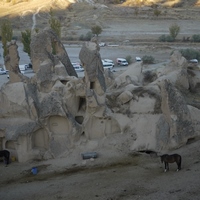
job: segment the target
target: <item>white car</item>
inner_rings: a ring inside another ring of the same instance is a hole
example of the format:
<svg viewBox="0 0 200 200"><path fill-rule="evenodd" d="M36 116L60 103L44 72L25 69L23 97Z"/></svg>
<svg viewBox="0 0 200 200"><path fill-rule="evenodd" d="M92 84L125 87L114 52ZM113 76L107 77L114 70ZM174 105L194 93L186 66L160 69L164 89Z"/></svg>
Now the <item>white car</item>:
<svg viewBox="0 0 200 200"><path fill-rule="evenodd" d="M6 74L6 70L5 70L2 68L0 68L0 75Z"/></svg>
<svg viewBox="0 0 200 200"><path fill-rule="evenodd" d="M106 43L101 42L100 44L99 42L99 46L102 47L106 46Z"/></svg>
<svg viewBox="0 0 200 200"><path fill-rule="evenodd" d="M196 59L192 59L191 58L190 63L198 63L198 60Z"/></svg>
<svg viewBox="0 0 200 200"><path fill-rule="evenodd" d="M104 59L101 61L107 63L105 62L110 63L113 65L114 68L114 64L113 60L108 59Z"/></svg>
<svg viewBox="0 0 200 200"><path fill-rule="evenodd" d="M84 70L84 68L79 64L81 63L72 63L73 66L76 72L83 72Z"/></svg>
<svg viewBox="0 0 200 200"><path fill-rule="evenodd" d="M19 69L22 71L27 70L28 66L27 64L21 64L23 65L19 65Z"/></svg>
<svg viewBox="0 0 200 200"><path fill-rule="evenodd" d="M106 62L102 60L102 64L104 69L110 69L111 70L113 68L113 64L109 62Z"/></svg>
<svg viewBox="0 0 200 200"><path fill-rule="evenodd" d="M134 59L138 62L142 61L143 60L139 57L137 57Z"/></svg>
<svg viewBox="0 0 200 200"><path fill-rule="evenodd" d="M128 63L126 59L122 58L117 58L117 64L121 66L128 66Z"/></svg>

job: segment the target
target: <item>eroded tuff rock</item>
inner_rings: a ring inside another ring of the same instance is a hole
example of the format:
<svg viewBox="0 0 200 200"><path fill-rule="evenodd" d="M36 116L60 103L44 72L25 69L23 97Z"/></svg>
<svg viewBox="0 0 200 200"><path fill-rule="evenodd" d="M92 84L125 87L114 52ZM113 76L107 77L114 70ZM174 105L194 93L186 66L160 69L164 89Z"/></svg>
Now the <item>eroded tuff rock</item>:
<svg viewBox="0 0 200 200"><path fill-rule="evenodd" d="M10 81L14 83L15 82L24 82L26 81L26 77L23 76L20 71L19 66L19 61L20 57L19 57L17 49L18 47L15 40L13 40L7 44L8 54L5 58L5 63L6 69L10 70L9 71L9 75Z"/></svg>
<svg viewBox="0 0 200 200"><path fill-rule="evenodd" d="M31 78L26 77L18 72L19 58L16 43L10 44L8 58L5 64L13 74L9 82L3 85L0 91L0 147L8 149L20 162L35 159L45 159L56 158L63 155L68 156L74 152L79 156L82 151L101 151L105 149L114 152L128 153L132 151L165 151L176 148L186 144L188 140L199 136L200 124L199 97L196 92L199 88L199 70L188 68L184 58L175 51L169 64L149 72L145 71L141 63L130 65L127 70L118 76L111 72L103 69L98 44L95 40L84 43L80 52L79 57L85 70L83 78L78 78L77 74L73 72L72 65L62 44L51 30L46 30L33 36L31 47L33 68L35 72L35 76ZM56 54L52 54L52 41L55 45Z"/></svg>

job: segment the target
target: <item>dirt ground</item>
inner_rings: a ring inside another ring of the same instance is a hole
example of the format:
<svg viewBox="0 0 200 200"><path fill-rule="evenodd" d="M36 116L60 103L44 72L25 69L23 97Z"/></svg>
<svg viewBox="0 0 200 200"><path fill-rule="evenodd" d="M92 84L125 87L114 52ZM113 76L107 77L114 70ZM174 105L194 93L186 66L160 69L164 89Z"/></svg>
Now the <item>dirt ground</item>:
<svg viewBox="0 0 200 200"><path fill-rule="evenodd" d="M59 158L46 161L21 163L13 162L7 167L0 161L0 199L5 200L52 200L56 199L77 200L151 200L159 199L166 200L187 200L189 199L196 200L200 199L200 177L200 141L195 141L169 153L179 153L182 157L182 170L176 173L176 163L170 164L170 170L164 174L164 164L160 163L160 158L144 153L136 153L130 152L126 154L119 152L111 152L108 150L100 149L98 158L95 159L83 160L79 153L74 152L70 155ZM193 34L198 34L200 30L200 22L197 16L197 10L185 10L182 12L179 10L173 10L173 19L161 19L147 18L131 19L127 20L123 17L117 21L108 20L100 39L103 41L109 42L113 37L117 38L120 45L126 44L128 48L133 48L133 52L137 52L137 55L142 56L148 53L155 57L158 62L166 61L171 51L175 49L195 47L193 48L199 48L198 44L176 42L178 43L157 43L156 40L160 34L168 34L168 29L170 25L176 22L181 28L179 40L184 36L190 36ZM31 172L32 167L37 167L38 171L38 175L33 175ZM189 13L191 17L185 16ZM82 32L89 31L81 29ZM111 58L115 58L114 54ZM79 34L77 30L76 34Z"/></svg>
<svg viewBox="0 0 200 200"><path fill-rule="evenodd" d="M189 199L198 200L200 192L200 151L199 149L200 141L193 142L175 151L167 153L179 153L182 157L182 169L176 173L176 164L172 163L168 172L164 173L164 164L162 164L159 157L144 153L131 153L127 155L123 154L113 155L109 152L105 152L101 151L96 159L83 160L80 155L72 155L68 157L40 162L34 162L24 163L12 162L7 168L0 162L0 199L7 200L15 199L16 200L37 200L35 199L46 200L62 199L73 200L86 200L90 199L105 200L137 200L135 199L150 200L158 199L167 200L187 200ZM37 167L38 172L35 176L31 172L32 167Z"/></svg>

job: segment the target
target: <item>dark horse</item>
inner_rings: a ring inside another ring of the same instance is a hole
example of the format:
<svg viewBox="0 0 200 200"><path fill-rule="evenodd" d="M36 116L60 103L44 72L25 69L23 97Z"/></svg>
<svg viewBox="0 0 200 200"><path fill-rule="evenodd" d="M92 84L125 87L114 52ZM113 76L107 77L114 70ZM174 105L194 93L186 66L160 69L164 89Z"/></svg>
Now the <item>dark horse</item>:
<svg viewBox="0 0 200 200"><path fill-rule="evenodd" d="M0 157L4 157L4 161L6 165L6 167L9 163L10 157L10 152L7 150L1 150L0 153Z"/></svg>
<svg viewBox="0 0 200 200"><path fill-rule="evenodd" d="M178 167L177 170L177 171L181 170L181 163L182 159L180 155L178 154L173 154L171 155L165 154L161 156L160 155L161 159L162 164L164 161L165 167L165 173L168 169L169 171L169 163L173 163L176 162Z"/></svg>

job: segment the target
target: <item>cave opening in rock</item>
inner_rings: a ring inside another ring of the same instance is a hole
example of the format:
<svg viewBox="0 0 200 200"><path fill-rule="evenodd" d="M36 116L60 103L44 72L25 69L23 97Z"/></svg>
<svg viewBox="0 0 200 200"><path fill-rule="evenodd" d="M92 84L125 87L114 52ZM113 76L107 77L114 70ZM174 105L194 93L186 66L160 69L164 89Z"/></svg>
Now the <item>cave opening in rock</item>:
<svg viewBox="0 0 200 200"><path fill-rule="evenodd" d="M82 110L80 109L85 110L84 108L86 104L86 98L80 97L79 104L79 108L78 109L79 111Z"/></svg>
<svg viewBox="0 0 200 200"><path fill-rule="evenodd" d="M76 123L77 122L80 124L82 124L84 119L83 116L75 116Z"/></svg>

